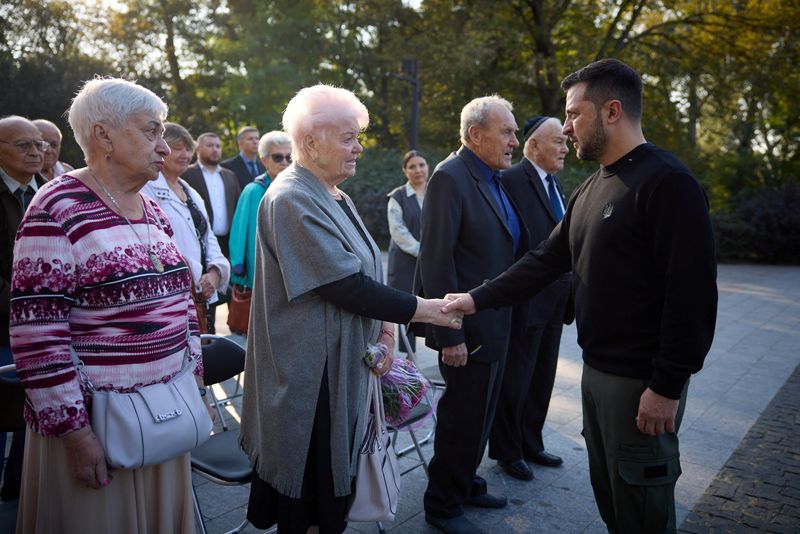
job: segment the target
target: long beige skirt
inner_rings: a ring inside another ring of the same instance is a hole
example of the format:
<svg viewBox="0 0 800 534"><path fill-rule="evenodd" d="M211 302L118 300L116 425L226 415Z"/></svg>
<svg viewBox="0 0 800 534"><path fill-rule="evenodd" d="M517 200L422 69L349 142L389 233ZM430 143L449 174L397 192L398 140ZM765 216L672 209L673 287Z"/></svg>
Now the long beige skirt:
<svg viewBox="0 0 800 534"><path fill-rule="evenodd" d="M195 528L191 488L191 472L188 454L155 466L129 470L113 470L113 481L105 488L98 490L85 487L71 476L63 441L56 438L43 437L27 428L16 533L21 534L94 534L148 534L177 533L194 534Z"/></svg>

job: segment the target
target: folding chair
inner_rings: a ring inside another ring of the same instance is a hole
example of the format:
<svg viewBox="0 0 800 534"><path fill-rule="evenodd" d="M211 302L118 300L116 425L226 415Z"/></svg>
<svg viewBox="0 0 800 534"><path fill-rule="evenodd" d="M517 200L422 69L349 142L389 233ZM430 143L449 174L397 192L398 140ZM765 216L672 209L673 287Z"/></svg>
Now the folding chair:
<svg viewBox="0 0 800 534"><path fill-rule="evenodd" d="M217 377L226 374L225 358L227 354L236 359L238 354L242 354L242 363L245 349L233 340L212 334L201 334L204 367L207 354L210 359L212 367L211 369L205 368L205 376ZM232 399L242 396L240 385L241 370L235 375L236 381L234 393L220 398L214 391L213 387L208 388L224 432L228 430L222 408L223 404L229 404ZM219 380L211 380L208 384L218 384L234 377L229 377Z"/></svg>
<svg viewBox="0 0 800 534"><path fill-rule="evenodd" d="M212 435L210 439L191 452L191 465L194 472L217 484L224 485L245 485L251 481L252 470L249 459L240 448L238 442L238 431L227 431L226 426L223 432ZM203 339L210 341L203 346L204 384L209 387L236 376L244 370L245 350L240 345L229 339L213 335L202 335ZM194 505L201 532L206 534L207 532L196 491L192 486ZM246 517L243 522L227 534L238 533L248 525ZM216 398L214 399L219 416L223 416Z"/></svg>

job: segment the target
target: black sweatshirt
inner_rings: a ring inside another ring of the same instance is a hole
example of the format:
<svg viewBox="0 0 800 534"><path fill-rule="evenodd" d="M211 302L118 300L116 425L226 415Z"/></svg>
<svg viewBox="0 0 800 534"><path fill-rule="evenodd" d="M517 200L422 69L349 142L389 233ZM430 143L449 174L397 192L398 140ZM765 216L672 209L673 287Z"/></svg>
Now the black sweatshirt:
<svg viewBox="0 0 800 534"><path fill-rule="evenodd" d="M562 273L572 270L578 337L585 364L606 373L649 380L649 388L665 397L677 399L690 375L700 370L713 338L717 305L716 264L713 237L705 193L687 168L670 153L646 142L607 167L602 167L582 184L572 196L563 220L539 248L529 252L503 274L470 292L478 308L506 306L530 298Z"/></svg>

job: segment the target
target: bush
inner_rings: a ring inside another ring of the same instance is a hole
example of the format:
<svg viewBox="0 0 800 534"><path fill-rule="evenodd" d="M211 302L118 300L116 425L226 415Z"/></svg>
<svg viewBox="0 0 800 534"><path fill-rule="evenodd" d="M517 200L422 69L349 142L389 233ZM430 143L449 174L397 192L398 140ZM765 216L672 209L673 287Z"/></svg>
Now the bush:
<svg viewBox="0 0 800 534"><path fill-rule="evenodd" d="M716 214L712 217L717 243L718 257L722 259L747 260L774 263L800 264L800 185L793 184L779 189L764 189L754 193L751 197L743 201L730 214Z"/></svg>

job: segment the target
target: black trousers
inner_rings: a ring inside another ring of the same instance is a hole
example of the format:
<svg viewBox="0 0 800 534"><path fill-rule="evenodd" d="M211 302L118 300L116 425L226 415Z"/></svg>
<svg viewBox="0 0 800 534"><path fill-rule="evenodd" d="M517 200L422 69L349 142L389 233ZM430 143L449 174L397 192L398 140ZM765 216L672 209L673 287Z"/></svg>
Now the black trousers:
<svg viewBox="0 0 800 534"><path fill-rule="evenodd" d="M446 383L446 388L437 408L437 423L434 441L434 454L429 464L429 482L424 497L424 506L426 513L436 517L449 518L463 514L462 504L469 498L486 492L486 483L475 474L483 457L496 407L504 368L504 357L493 363L468 362L464 367L454 367L443 364L439 353L439 368Z"/></svg>
<svg viewBox="0 0 800 534"><path fill-rule="evenodd" d="M489 457L497 460L514 461L544 450L542 434L555 380L560 343L563 327L563 306L558 306L548 324L530 326L523 330L512 334L498 405L489 440Z"/></svg>

